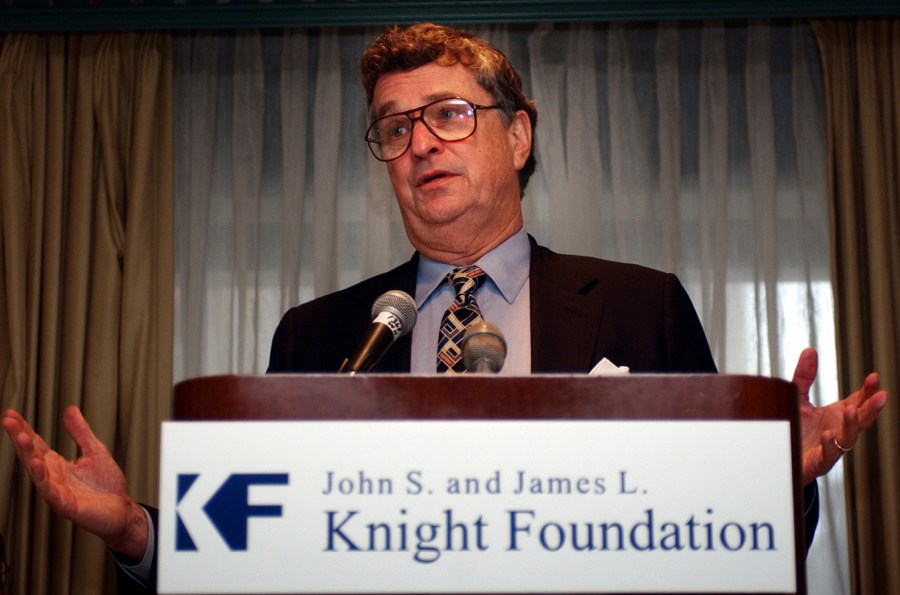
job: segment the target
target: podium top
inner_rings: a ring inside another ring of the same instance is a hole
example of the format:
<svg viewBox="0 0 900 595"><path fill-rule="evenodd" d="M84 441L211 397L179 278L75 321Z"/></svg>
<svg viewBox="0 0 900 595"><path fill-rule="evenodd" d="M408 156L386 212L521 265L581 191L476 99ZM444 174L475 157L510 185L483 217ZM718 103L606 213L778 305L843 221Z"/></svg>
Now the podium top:
<svg viewBox="0 0 900 595"><path fill-rule="evenodd" d="M273 375L229 375L195 378L178 383L174 390L174 418L180 420L273 420L277 419L366 420L403 419L515 419L780 420L797 421L798 412L795 385L782 380L755 376L707 374L679 375L675 374L604 377L581 375L536 375L516 377L477 375L456 376L393 374L350 375L326 374L281 374Z"/></svg>

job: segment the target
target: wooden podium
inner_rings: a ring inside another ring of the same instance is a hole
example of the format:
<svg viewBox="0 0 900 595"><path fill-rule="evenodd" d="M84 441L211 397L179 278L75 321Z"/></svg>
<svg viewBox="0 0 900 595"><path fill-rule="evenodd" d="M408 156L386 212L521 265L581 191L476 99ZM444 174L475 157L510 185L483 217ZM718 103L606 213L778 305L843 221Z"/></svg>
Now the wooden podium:
<svg viewBox="0 0 900 595"><path fill-rule="evenodd" d="M371 374L367 375L309 375L221 376L197 378L178 383L174 390L174 420L182 421L241 420L367 421L407 420L522 420L787 421L790 425L797 590L788 592L806 593L804 532L800 462L800 429L795 385L777 379L728 375L642 375L595 377L580 375L542 375L511 377L473 375L458 377Z"/></svg>

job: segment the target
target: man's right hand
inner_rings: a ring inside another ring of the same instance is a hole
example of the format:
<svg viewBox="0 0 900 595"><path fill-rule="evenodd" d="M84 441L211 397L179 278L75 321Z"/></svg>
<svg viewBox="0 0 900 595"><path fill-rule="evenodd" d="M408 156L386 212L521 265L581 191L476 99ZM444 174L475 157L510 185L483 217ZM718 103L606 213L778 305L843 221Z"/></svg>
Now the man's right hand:
<svg viewBox="0 0 900 595"><path fill-rule="evenodd" d="M81 451L81 456L73 461L69 461L48 446L19 413L11 409L5 412L2 424L14 445L18 456L41 496L56 513L72 521L78 526L100 537L110 549L137 560L142 558L147 547L148 527L143 509L127 495L125 476L104 444L97 439L78 408L70 405L63 414L64 426Z"/></svg>

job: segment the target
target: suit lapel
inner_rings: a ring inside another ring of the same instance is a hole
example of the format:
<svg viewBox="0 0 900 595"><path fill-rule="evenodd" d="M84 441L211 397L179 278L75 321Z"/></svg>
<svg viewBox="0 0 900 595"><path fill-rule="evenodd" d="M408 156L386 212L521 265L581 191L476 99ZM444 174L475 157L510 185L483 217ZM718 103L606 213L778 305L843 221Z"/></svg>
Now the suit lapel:
<svg viewBox="0 0 900 595"><path fill-rule="evenodd" d="M602 293L598 287L600 281L595 275L587 274L574 265L573 260L554 253L538 245L532 240L532 249L530 279L532 366L533 373L550 372L588 372L596 362L592 361L597 343L600 323L603 314Z"/></svg>

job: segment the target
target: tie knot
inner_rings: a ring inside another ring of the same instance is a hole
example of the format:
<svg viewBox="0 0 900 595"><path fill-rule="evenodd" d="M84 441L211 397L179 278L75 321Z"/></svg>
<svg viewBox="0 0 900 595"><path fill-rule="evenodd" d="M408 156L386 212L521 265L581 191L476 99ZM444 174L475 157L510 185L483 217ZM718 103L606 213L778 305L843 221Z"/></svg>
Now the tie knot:
<svg viewBox="0 0 900 595"><path fill-rule="evenodd" d="M473 294L486 278L486 273L478 266L470 265L472 266L460 267L454 269L448 273L445 282L450 285L453 285L458 296Z"/></svg>

